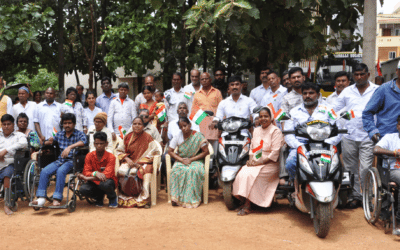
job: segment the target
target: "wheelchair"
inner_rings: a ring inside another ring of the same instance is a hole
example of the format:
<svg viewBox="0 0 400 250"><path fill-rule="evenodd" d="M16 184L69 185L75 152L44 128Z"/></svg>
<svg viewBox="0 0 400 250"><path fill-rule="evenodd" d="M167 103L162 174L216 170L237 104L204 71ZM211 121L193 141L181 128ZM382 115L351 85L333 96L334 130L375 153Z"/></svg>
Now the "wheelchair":
<svg viewBox="0 0 400 250"><path fill-rule="evenodd" d="M390 175L389 156L377 156L377 163L376 168L369 169L365 177L363 189L363 209L365 218L367 222L373 225L380 219L383 223L385 233L389 233L392 227L392 234L395 234L396 224L396 213L398 201L397 200L399 189L396 183L390 181ZM383 167L385 162L387 167Z"/></svg>
<svg viewBox="0 0 400 250"><path fill-rule="evenodd" d="M70 212L75 212L76 206L77 196L80 200L87 199L89 203L94 203L91 199L83 197L79 191L79 185L81 181L77 178L77 174L83 171L86 154L89 154L89 146L79 147L73 149L73 168L67 175L68 181L64 184L67 188L66 202L64 205L56 206L44 206L42 207L32 206L35 211L37 211L41 208L62 209L66 209ZM27 189L29 189L30 199L31 203L36 197L36 193L39 183L41 170L51 163L57 160L61 152L57 142L49 146L43 146L39 151L37 160L31 160L27 166L27 171L25 172L27 175ZM47 188L56 180L56 174L50 179ZM45 197L49 202L53 201L52 197Z"/></svg>

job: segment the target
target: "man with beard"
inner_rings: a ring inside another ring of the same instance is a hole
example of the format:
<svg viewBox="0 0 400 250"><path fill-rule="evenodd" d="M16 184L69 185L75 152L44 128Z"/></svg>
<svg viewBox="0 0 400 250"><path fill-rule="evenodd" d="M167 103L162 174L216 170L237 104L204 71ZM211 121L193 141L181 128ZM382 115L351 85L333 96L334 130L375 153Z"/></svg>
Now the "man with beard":
<svg viewBox="0 0 400 250"><path fill-rule="evenodd" d="M261 68L260 77L260 79L262 83L261 85L256 87L251 91L250 96L255 102L257 105L261 105L262 98L267 94L270 92L270 88L267 76L268 74L271 70L270 68L265 66L266 67Z"/></svg>
<svg viewBox="0 0 400 250"><path fill-rule="evenodd" d="M332 94L327 97L326 102L331 105L335 105L334 104L336 100L344 89L345 88L349 86L350 82L349 76L348 76L347 72L344 71L340 71L335 74L335 92L332 93Z"/></svg>
<svg viewBox="0 0 400 250"><path fill-rule="evenodd" d="M302 93L302 99L303 103L295 107L290 111L290 115L292 119L285 122L285 130L294 130L297 124L301 124L315 120L320 120L331 123L335 121L329 116L328 112L331 108L325 105L321 105L319 98L320 94L320 88L316 84L310 83L304 83L300 89ZM290 148L290 152L288 157L286 161L286 168L289 175L290 180L293 181L295 177L296 172L297 154L297 148L307 143L307 140L299 138L292 134L285 136L285 140ZM334 145L339 144L341 136L337 136L335 137L326 139L325 142Z"/></svg>
<svg viewBox="0 0 400 250"><path fill-rule="evenodd" d="M361 206L362 194L361 188L364 182L364 178L369 168L371 168L374 157L373 154L374 143L369 137L367 132L363 128L362 113L375 91L379 86L374 84L368 80L370 74L367 65L362 63L354 66L353 69L353 77L355 84L344 89L333 106L334 111L338 112L342 110L348 111L352 110L355 117L348 121L346 121L346 127L348 131L348 134L343 135L342 144L342 151L344 166L346 170L354 174L355 180L352 193L349 198L348 208L354 209Z"/></svg>
<svg viewBox="0 0 400 250"><path fill-rule="evenodd" d="M293 67L295 68L290 69L288 75L289 73L289 80L293 88L291 92L284 96L282 102L281 107L282 111L287 113L291 111L291 109L299 105L303 102L302 90L301 86L305 80L305 79L302 68L298 67Z"/></svg>
<svg viewBox="0 0 400 250"><path fill-rule="evenodd" d="M225 81L225 70L222 68L218 68L214 70L214 79L213 86L221 92L223 99L224 99L228 96L228 85Z"/></svg>
<svg viewBox="0 0 400 250"><path fill-rule="evenodd" d="M194 69L190 71L190 74L191 84L186 85L184 88L185 96L188 100L188 105L189 110L191 110L194 97L195 93L202 88L201 84L200 83L200 73L198 70Z"/></svg>
<svg viewBox="0 0 400 250"><path fill-rule="evenodd" d="M149 86L153 91L153 100L155 99L154 94L155 96L155 93L159 91L159 90L155 88L155 86L154 79L155 79L153 75L150 74L145 77L144 82L145 86ZM147 102L143 95L143 93L141 93L137 95L135 99L135 104L136 110L139 110L140 106L140 104L146 103Z"/></svg>
<svg viewBox="0 0 400 250"><path fill-rule="evenodd" d="M282 75L282 81L281 85L287 88L288 93L291 92L292 88L292 86L290 82L289 75L288 71L286 70L285 70Z"/></svg>

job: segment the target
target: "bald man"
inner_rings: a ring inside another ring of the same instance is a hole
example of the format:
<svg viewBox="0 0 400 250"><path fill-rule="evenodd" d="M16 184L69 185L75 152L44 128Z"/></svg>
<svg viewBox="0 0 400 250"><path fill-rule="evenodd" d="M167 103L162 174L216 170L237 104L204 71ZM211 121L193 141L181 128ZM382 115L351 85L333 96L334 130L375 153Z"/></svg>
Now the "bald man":
<svg viewBox="0 0 400 250"><path fill-rule="evenodd" d="M200 73L198 70L194 69L190 71L190 74L191 84L187 85L184 87L184 91L188 99L189 99L188 103L188 107L190 111L191 109L194 98L194 96L195 92L196 92L202 88L201 84L200 83Z"/></svg>
<svg viewBox="0 0 400 250"><path fill-rule="evenodd" d="M159 90L155 88L155 83L154 81L155 79L153 75L147 75L144 80L145 86L149 86L153 91L153 101L155 98L154 96L157 91L159 91ZM140 104L146 103L147 102L143 95L143 93L138 94L135 99L135 104L136 110L139 110L140 108ZM141 91L140 89L139 91Z"/></svg>
<svg viewBox="0 0 400 250"><path fill-rule="evenodd" d="M1 118L4 114L8 114L13 115L13 105L12 100L9 96L1 94L0 95L0 116ZM4 89L3 88L5 84L5 81L4 81L2 76L0 76L0 89ZM1 123L0 121L0 125L1 127Z"/></svg>
<svg viewBox="0 0 400 250"><path fill-rule="evenodd" d="M34 114L34 122L36 131L39 137L42 142L54 136L52 135L53 129L58 132L60 131L59 122L60 124L61 110L61 104L55 101L55 91L52 87L45 90L45 101L41 102L42 103L37 104Z"/></svg>

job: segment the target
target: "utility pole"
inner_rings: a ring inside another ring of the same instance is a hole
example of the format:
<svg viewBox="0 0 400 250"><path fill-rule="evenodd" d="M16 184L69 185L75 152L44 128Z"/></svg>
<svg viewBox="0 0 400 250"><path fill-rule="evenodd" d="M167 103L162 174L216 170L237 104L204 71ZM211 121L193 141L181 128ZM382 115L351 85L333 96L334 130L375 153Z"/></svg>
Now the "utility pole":
<svg viewBox="0 0 400 250"><path fill-rule="evenodd" d="M377 5L377 0L364 0L364 16L363 39L363 54L362 61L368 66L370 74L370 81L375 82L375 63L376 43L376 39Z"/></svg>

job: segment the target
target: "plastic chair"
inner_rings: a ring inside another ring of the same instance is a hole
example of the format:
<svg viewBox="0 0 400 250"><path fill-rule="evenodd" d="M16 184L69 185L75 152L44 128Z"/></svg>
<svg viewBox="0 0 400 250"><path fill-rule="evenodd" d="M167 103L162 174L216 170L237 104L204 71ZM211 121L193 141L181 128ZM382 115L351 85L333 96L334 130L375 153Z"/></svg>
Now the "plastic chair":
<svg viewBox="0 0 400 250"><path fill-rule="evenodd" d="M205 166L204 164L205 170L205 179L203 185L203 202L204 204L208 204L208 200L209 182L209 166L210 158L213 153L213 149L212 145L208 142L208 147L209 153L205 158ZM167 174L166 172L167 178L168 200L168 203L171 203L171 192L169 186L170 188L170 174L172 169L171 162L171 156L168 154L166 154L166 165ZM177 148L173 151L177 154Z"/></svg>

